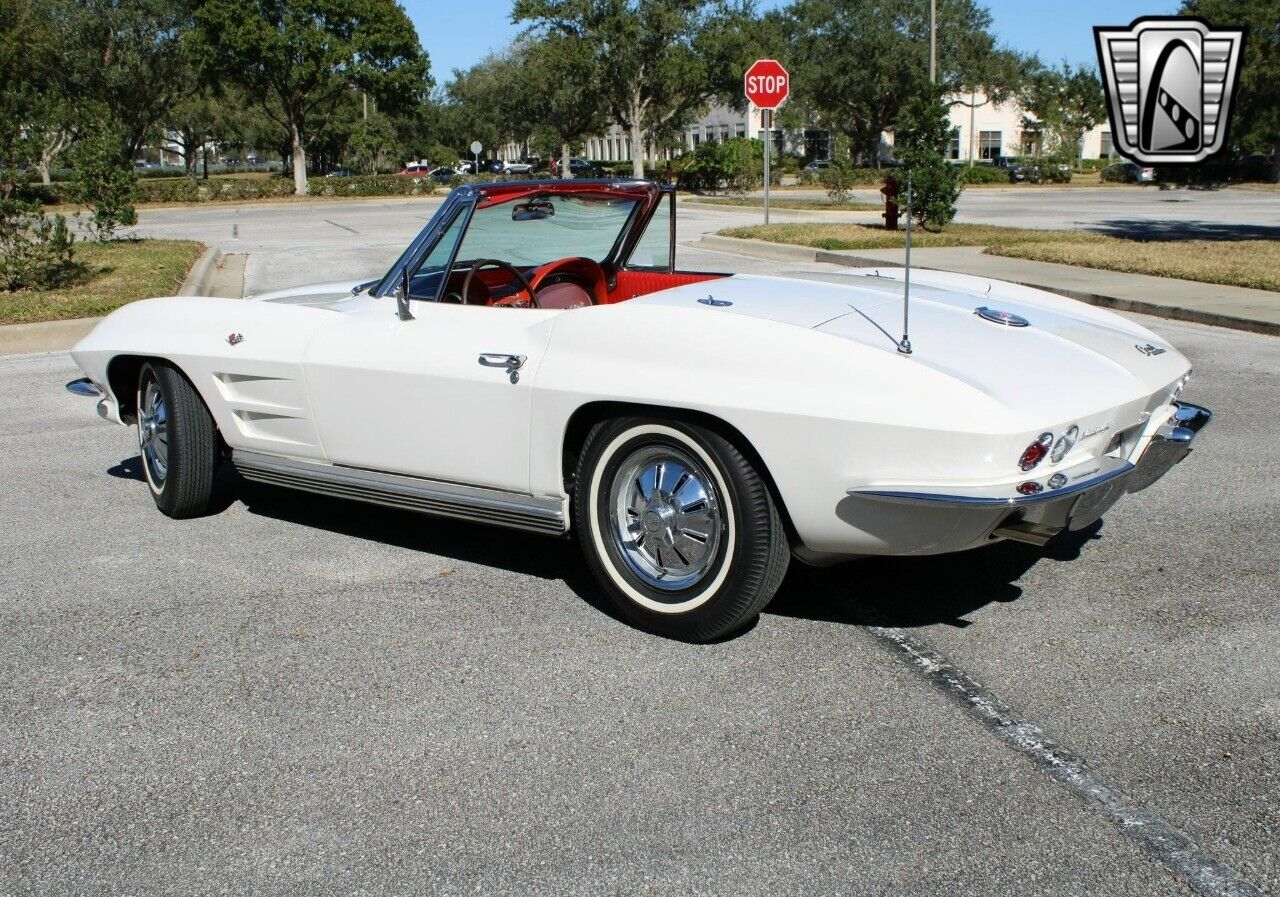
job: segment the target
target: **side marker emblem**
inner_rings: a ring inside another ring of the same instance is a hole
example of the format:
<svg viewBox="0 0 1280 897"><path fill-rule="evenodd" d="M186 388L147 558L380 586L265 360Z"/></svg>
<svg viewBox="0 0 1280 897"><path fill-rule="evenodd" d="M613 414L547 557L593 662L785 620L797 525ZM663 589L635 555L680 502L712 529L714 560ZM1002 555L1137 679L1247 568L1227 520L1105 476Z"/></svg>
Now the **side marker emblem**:
<svg viewBox="0 0 1280 897"><path fill-rule="evenodd" d="M1157 347L1148 343L1145 345L1141 345L1135 344L1135 348L1140 352L1149 357L1163 354L1167 351L1166 349Z"/></svg>
<svg viewBox="0 0 1280 897"><path fill-rule="evenodd" d="M232 346L236 346L244 340L243 334L236 332L232 332L226 339L227 343Z"/></svg>
<svg viewBox="0 0 1280 897"><path fill-rule="evenodd" d="M714 307L725 307L730 306L734 303L728 300L717 299L710 295L703 299L698 299L698 303Z"/></svg>

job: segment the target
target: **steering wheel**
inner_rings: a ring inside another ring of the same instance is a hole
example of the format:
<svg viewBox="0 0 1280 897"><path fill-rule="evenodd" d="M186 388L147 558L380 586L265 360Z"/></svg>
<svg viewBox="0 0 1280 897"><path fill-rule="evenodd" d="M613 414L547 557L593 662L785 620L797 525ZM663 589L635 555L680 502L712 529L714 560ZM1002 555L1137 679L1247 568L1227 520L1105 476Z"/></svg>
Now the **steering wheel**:
<svg viewBox="0 0 1280 897"><path fill-rule="evenodd" d="M464 278L461 290L463 304L470 304L470 288L473 277L481 269L487 267L496 267L503 268L512 273L521 286L526 292L529 298L530 307L538 307L534 291L527 277L512 265L504 261L496 259L481 259L475 261Z"/></svg>

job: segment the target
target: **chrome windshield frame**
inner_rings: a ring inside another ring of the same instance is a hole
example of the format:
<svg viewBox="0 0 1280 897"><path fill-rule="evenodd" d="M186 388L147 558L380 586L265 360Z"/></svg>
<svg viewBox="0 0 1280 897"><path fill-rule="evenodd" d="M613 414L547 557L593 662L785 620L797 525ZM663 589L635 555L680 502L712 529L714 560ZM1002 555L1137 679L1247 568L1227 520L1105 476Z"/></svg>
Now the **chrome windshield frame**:
<svg viewBox="0 0 1280 897"><path fill-rule="evenodd" d="M427 224L370 292L371 297L381 298L392 295L406 268L411 272L415 271L444 235L460 208L469 216L451 255L448 268L452 269L470 226L470 219L486 191L502 184L468 184L453 189ZM642 184L652 190L648 198L637 198L635 207L620 230L608 256L600 262L611 284L631 254L666 193L674 193L674 188L649 182L621 180L576 180L512 182L520 186L543 187L552 194L558 186L571 185L576 187L599 186L605 195L621 187L635 187ZM439 298L446 279L442 279L435 298Z"/></svg>

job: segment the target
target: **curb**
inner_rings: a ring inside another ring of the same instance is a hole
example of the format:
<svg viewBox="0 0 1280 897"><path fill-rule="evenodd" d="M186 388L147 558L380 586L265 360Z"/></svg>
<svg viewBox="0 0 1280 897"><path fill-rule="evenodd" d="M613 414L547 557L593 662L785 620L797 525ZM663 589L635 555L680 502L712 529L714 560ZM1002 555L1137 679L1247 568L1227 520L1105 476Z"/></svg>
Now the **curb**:
<svg viewBox="0 0 1280 897"><path fill-rule="evenodd" d="M93 317L31 323L0 325L0 356L41 353L68 350L93 329L103 317ZM205 296L222 253L216 248L208 247L192 267L176 295L183 296Z"/></svg>
<svg viewBox="0 0 1280 897"><path fill-rule="evenodd" d="M831 218L853 216L872 216L878 220L882 217L882 211L872 210L837 210L789 208L771 203L771 213L779 213L791 215L810 215L820 218ZM690 208L706 211L724 211L759 215L763 215L763 206L740 206L710 202L700 202L696 200L686 200L680 204L680 208Z"/></svg>
<svg viewBox="0 0 1280 897"><path fill-rule="evenodd" d="M206 296L213 273L222 254L216 247L207 247L203 253L193 266L176 294L180 296Z"/></svg>
<svg viewBox="0 0 1280 897"><path fill-rule="evenodd" d="M1280 324L1200 310L1159 304L1019 280L1012 280L1007 282L1042 290L1101 307L1273 336L1280 336ZM774 260L820 262L847 267L901 267L878 259L857 256L839 252L751 239L735 238L706 233L698 243L709 249ZM947 270L924 265L914 265L925 270Z"/></svg>

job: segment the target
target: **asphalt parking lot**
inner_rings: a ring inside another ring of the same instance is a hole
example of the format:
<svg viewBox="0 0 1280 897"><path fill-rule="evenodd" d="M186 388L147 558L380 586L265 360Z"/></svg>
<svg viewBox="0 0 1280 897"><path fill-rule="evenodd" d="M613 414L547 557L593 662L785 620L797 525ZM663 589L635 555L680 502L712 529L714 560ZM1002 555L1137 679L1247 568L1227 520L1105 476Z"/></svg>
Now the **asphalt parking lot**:
<svg viewBox="0 0 1280 897"><path fill-rule="evenodd" d="M108 425L61 385L79 374L64 355L0 358L0 632L0 894L632 894L1240 894L1280 892L1280 478L1280 339L1144 318L1190 357L1198 370L1186 396L1218 414L1191 457L1150 490L1123 500L1097 528L1039 551L1009 543L958 556L860 562L820 571L794 565L776 601L751 630L713 646L670 643L631 629L603 605L572 543L259 488L217 517L177 523L154 511L130 431ZM311 204L291 217L143 218L143 229L225 231L250 252L249 289L381 270L423 219L420 203ZM757 271L781 266L683 248L688 266ZM717 225L717 215L696 213L681 236ZM1164 850L1148 833L1186 836ZM1077 786L1105 785L1106 800Z"/></svg>

